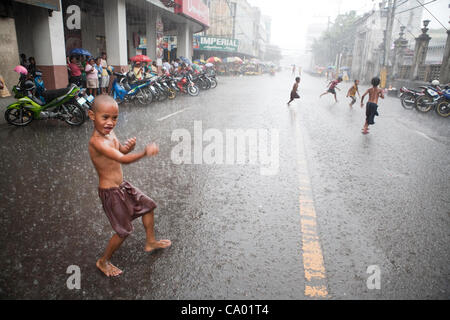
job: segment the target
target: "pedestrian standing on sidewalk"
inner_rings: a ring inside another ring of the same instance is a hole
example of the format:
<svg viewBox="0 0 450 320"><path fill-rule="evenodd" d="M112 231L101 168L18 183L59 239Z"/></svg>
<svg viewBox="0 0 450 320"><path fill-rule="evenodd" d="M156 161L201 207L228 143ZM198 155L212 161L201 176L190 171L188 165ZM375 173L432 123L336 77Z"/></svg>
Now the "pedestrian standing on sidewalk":
<svg viewBox="0 0 450 320"><path fill-rule="evenodd" d="M297 92L299 83L300 83L300 77L296 77L295 82L293 86L292 90L290 94L290 101L286 104L289 106L291 102L295 99L300 98L300 97Z"/></svg>
<svg viewBox="0 0 450 320"><path fill-rule="evenodd" d="M97 94L101 94L101 90L100 88L102 76L103 70L103 68L101 64L101 57L97 57L95 61L95 65L94 65L97 71L98 85L97 89L96 90Z"/></svg>
<svg viewBox="0 0 450 320"><path fill-rule="evenodd" d="M101 61L100 61L102 68L101 81L100 86L102 95L103 94L107 94L108 92L110 79L109 68L108 70L109 67L107 63L107 57L106 52L102 52Z"/></svg>
<svg viewBox="0 0 450 320"><path fill-rule="evenodd" d="M88 94L91 95L95 96L97 95L98 83L98 72L96 68L95 67L95 61L93 57L89 57L91 58L88 58L87 63L85 68L86 76L86 82L88 90Z"/></svg>
<svg viewBox="0 0 450 320"><path fill-rule="evenodd" d="M77 85L78 86L82 85L81 84L81 76L82 74L81 69L76 57L75 56L71 56L70 59L70 63L68 64L68 68L70 76L69 79L69 83L72 83Z"/></svg>
<svg viewBox="0 0 450 320"><path fill-rule="evenodd" d="M349 105L351 108L356 101L356 93L358 93L358 96L361 97L359 91L358 87L359 83L359 80L355 80L354 83L354 85L348 90L347 97L350 97L352 101L351 101Z"/></svg>
<svg viewBox="0 0 450 320"><path fill-rule="evenodd" d="M331 93L333 94L336 102L338 102L336 93L335 89L341 90L336 86L341 82L342 82L342 77L338 77L338 79L336 80L331 81L328 85L328 90L322 94L321 94L319 98L326 94Z"/></svg>
<svg viewBox="0 0 450 320"><path fill-rule="evenodd" d="M384 98L383 90L377 87L380 83L380 79L378 77L374 77L371 81L373 87L368 89L361 98L361 109L364 104L364 98L368 93L369 99L366 105L366 120L362 132L364 134L369 134L369 125L374 125L374 117L379 115L377 111L378 105L378 97Z"/></svg>
<svg viewBox="0 0 450 320"><path fill-rule="evenodd" d="M102 257L96 261L96 265L107 277L121 275L122 271L111 263L110 259L114 253L133 230L132 221L140 216L146 232L146 241L144 251L151 252L158 249L168 248L171 244L171 240L156 240L154 230L154 210L156 206L155 202L141 191L123 179L122 164L129 164L137 161L145 157L155 156L159 151L158 145L152 143L147 145L143 151L132 153L136 145L136 137L128 139L124 145L119 142L113 130L116 125L119 113L118 105L112 97L107 95L101 95L95 98L92 109L87 112L94 125L94 130L90 139L88 149L91 160L98 174L99 180L98 192L105 213L115 233L110 240Z"/></svg>
<svg viewBox="0 0 450 320"><path fill-rule="evenodd" d="M29 57L28 60L29 62L27 70L30 77L34 78L35 76L36 70L37 72L36 62L34 58L35 57Z"/></svg>

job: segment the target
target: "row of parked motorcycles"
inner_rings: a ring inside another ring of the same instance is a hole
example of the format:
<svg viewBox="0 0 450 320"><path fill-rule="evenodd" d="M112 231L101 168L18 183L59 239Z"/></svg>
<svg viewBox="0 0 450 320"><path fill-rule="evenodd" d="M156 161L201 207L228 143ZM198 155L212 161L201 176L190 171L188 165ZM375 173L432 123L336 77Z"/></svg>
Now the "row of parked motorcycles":
<svg viewBox="0 0 450 320"><path fill-rule="evenodd" d="M154 101L162 101L167 99L171 100L175 99L178 93L187 94L191 96L197 96L201 90L205 90L217 87L217 79L214 73L196 72L187 70L181 73L171 74L168 72L161 76L157 76L149 74L145 78L137 80L133 72L123 73L113 72L115 78L112 87L112 95L119 104L126 102L144 105L148 105Z"/></svg>
<svg viewBox="0 0 450 320"><path fill-rule="evenodd" d="M433 80L429 86L421 86L417 89L409 89L403 86L400 90L400 97L402 106L406 109L411 109L416 108L419 112L424 113L428 112L434 109L439 116L448 117L450 114L450 89L448 85L442 88L438 80Z"/></svg>
<svg viewBox="0 0 450 320"><path fill-rule="evenodd" d="M17 126L26 126L34 120L59 119L73 126L78 126L84 123L87 118L87 112L91 107L94 99L93 95L87 95L86 91L75 84L70 84L67 88L52 90L46 90L42 79L41 71L36 71L32 78L28 78L25 74L21 74L19 82L12 90L17 101L9 105L5 112L5 118L8 123ZM130 102L137 104L147 105L155 101L162 101L167 99L174 100L178 93L183 93L192 96L197 96L200 90L205 90L217 87L217 79L214 73L201 73L188 70L179 74L171 74L167 73L161 76L148 76L141 80L136 79L133 72L123 73L114 73L115 77L113 82L111 94L118 103Z"/></svg>

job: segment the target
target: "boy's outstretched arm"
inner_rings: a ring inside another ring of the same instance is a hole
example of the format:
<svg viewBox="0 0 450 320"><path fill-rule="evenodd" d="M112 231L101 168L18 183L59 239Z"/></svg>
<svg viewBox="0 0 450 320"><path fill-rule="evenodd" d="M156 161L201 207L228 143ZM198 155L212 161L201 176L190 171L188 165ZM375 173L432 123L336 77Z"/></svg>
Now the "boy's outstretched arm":
<svg viewBox="0 0 450 320"><path fill-rule="evenodd" d="M149 144L144 151L139 152L130 154L124 154L118 150L112 147L105 143L97 141L93 141L92 146L100 153L105 156L122 164L129 164L137 161L146 156L154 155L158 153L158 147L154 144Z"/></svg>

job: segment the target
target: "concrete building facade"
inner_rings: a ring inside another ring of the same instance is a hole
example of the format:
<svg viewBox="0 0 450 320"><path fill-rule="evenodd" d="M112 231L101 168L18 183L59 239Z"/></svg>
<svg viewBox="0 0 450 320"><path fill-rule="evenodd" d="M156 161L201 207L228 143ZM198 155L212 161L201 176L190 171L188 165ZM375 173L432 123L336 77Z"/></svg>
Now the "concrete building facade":
<svg viewBox="0 0 450 320"><path fill-rule="evenodd" d="M128 59L137 53L142 37L146 40L146 53L154 60L161 62L163 49L162 39L165 34L177 37L177 55L192 58L193 52L192 46L193 34L206 30L209 25L209 10L204 0L64 0L18 1L7 0L8 4L0 17L0 24L5 26L0 32L8 31L8 44L2 47L2 52L9 57L0 63L0 72L5 78L8 89L17 83L18 76L10 71L18 64L20 53L34 57L39 70L43 71L45 84L48 89L65 87L68 82L66 58L72 48L85 48L95 57L106 51L109 64L120 70L124 71L128 69Z"/></svg>

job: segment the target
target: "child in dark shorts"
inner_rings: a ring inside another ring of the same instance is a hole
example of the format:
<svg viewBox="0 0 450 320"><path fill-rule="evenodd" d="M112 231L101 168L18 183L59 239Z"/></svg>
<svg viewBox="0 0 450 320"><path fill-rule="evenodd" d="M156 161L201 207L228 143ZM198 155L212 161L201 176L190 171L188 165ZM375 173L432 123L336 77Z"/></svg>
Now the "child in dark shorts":
<svg viewBox="0 0 450 320"><path fill-rule="evenodd" d="M369 125L374 125L374 117L379 115L377 111L378 105L377 105L379 97L384 98L383 90L377 87L380 83L380 79L378 77L374 77L371 81L373 87L368 89L361 98L361 109L364 104L364 97L369 93L369 100L366 105L366 118L364 126L362 130L362 134L369 134Z"/></svg>
<svg viewBox="0 0 450 320"><path fill-rule="evenodd" d="M131 153L136 145L136 138L128 139L124 145L119 142L113 130L117 122L119 110L116 101L108 95L100 95L95 98L92 109L88 111L90 119L94 122L94 130L89 142L89 154L99 177L99 188L98 192L104 210L115 233L111 239L102 257L97 261L96 266L107 276L117 276L123 272L110 263L110 259L126 238L133 230L132 221L141 216L146 233L145 251L150 252L156 249L168 248L171 244L171 240L156 240L154 233L154 210L156 206L155 202L141 191L124 180L121 165L135 162L144 157L156 155L160 149L153 143L147 145L143 151Z"/></svg>
<svg viewBox="0 0 450 320"><path fill-rule="evenodd" d="M290 101L286 104L289 106L291 102L295 99L300 98L300 97L297 92L299 83L300 83L300 77L296 77L295 80L297 82L295 82L290 94Z"/></svg>

